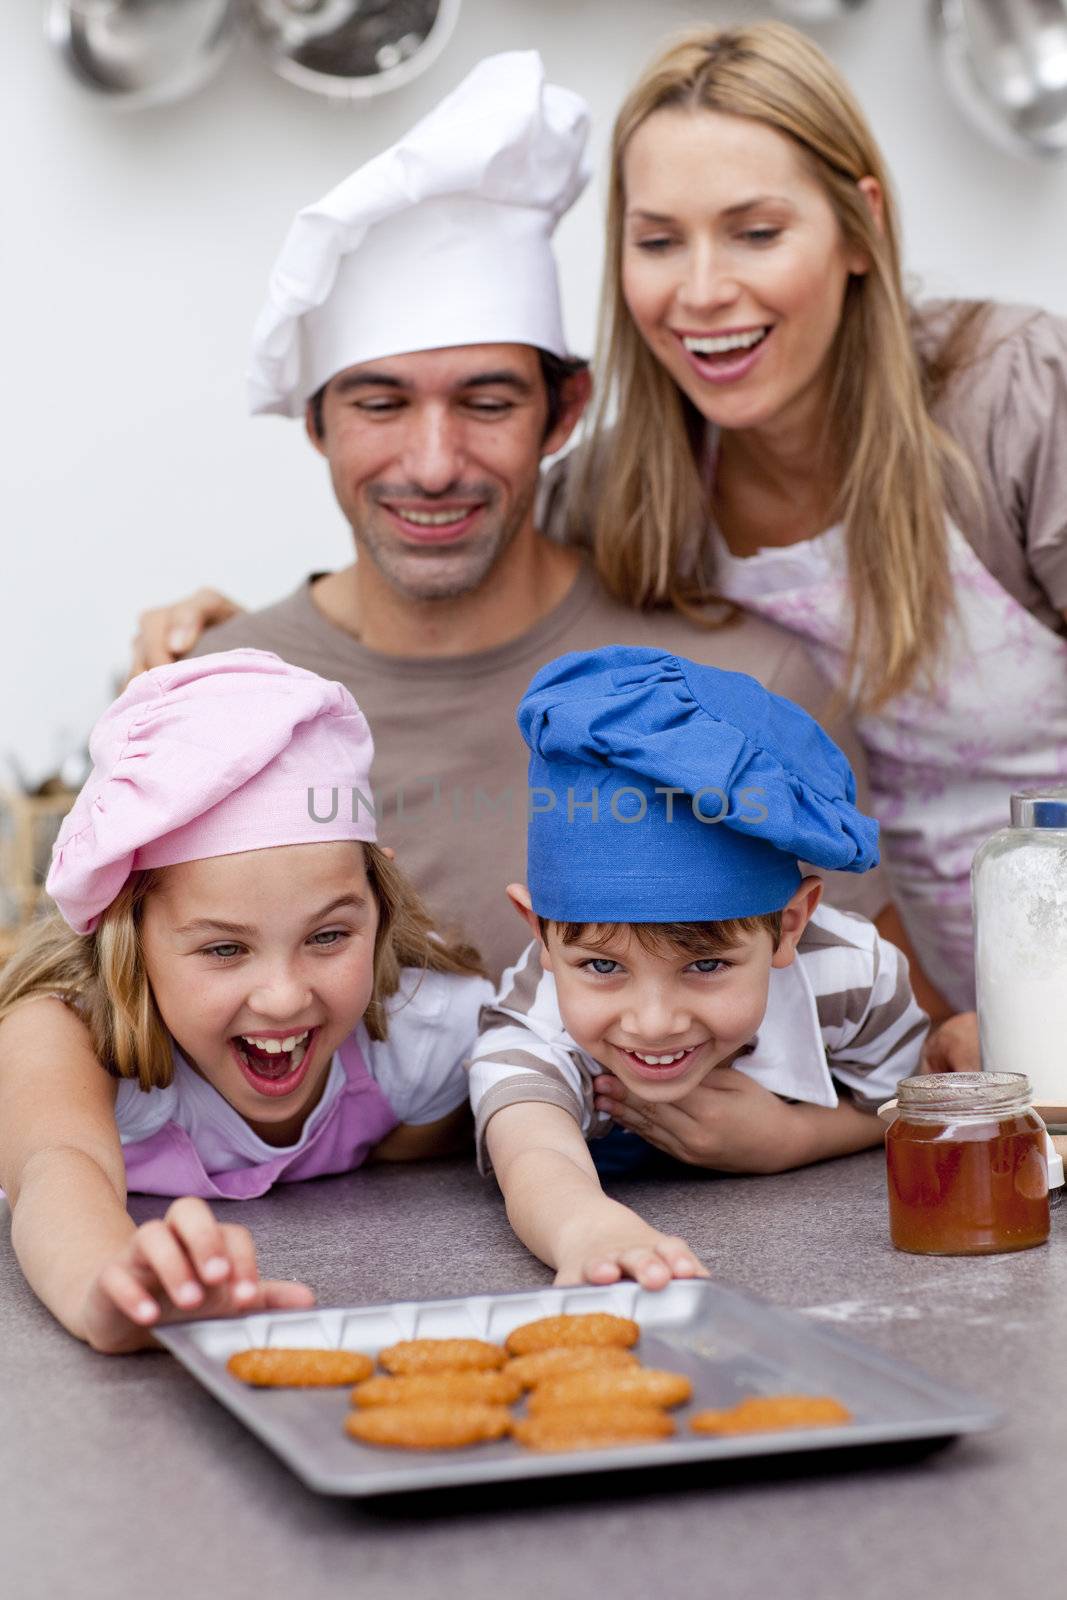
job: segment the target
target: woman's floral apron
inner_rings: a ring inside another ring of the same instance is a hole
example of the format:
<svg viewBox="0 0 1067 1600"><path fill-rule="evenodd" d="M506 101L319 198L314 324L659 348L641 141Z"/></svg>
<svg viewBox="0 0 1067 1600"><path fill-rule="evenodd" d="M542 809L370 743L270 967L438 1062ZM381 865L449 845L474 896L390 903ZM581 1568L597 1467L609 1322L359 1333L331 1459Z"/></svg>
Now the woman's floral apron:
<svg viewBox="0 0 1067 1600"><path fill-rule="evenodd" d="M882 851L899 909L927 975L957 1010L974 1008L974 976L969 868L977 845L1009 820L1009 795L1015 790L1067 783L1067 643L1032 616L988 573L959 530L950 523L950 563L958 613L932 693L913 688L876 714L855 716L855 725L867 752L873 810L882 828ZM850 621L843 529L835 527L815 538L783 548L768 548L747 559L732 556L715 530L716 586L725 597L807 639L818 664L833 685L844 689Z"/></svg>

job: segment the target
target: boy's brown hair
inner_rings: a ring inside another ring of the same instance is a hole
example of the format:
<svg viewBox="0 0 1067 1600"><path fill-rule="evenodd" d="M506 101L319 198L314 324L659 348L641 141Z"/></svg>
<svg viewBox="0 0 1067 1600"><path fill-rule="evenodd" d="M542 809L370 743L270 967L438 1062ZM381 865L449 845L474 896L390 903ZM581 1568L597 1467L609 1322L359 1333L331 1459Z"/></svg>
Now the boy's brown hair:
<svg viewBox="0 0 1067 1600"><path fill-rule="evenodd" d="M538 917L542 939L547 941L548 929L554 929L564 947L578 943L594 948L607 947L624 929L634 934L642 948L652 954L662 953L665 946L677 949L697 959L713 959L737 947L744 937L764 930L770 933L776 951L781 939L783 913L779 911L718 921L647 923L595 923L561 922Z"/></svg>

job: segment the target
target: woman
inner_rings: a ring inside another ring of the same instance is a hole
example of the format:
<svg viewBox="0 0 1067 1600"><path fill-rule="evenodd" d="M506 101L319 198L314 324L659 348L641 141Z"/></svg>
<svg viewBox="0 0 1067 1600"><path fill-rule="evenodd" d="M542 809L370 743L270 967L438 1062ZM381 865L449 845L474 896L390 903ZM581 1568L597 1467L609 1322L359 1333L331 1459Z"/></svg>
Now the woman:
<svg viewBox="0 0 1067 1600"><path fill-rule="evenodd" d="M590 531L599 569L613 591L633 605L723 597L798 631L856 711L898 904L923 966L957 1010L974 1005L969 869L975 845L1006 822L1011 790L1067 780L1067 454L1062 443L1067 404L1067 325L1043 313L970 303L910 308L902 286L896 214L884 163L856 102L832 65L808 39L782 23L688 34L655 59L622 106L614 132L599 370L602 389L592 437L570 477L566 513Z"/></svg>

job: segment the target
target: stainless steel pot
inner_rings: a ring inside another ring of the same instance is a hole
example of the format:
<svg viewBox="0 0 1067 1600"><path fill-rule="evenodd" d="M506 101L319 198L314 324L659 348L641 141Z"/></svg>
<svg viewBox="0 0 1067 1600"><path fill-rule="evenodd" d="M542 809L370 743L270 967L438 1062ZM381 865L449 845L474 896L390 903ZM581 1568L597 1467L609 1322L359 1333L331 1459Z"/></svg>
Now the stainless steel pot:
<svg viewBox="0 0 1067 1600"><path fill-rule="evenodd" d="M453 31L461 0L250 0L249 19L271 66L280 76L304 89L335 98L347 99L367 97L395 88L419 75L436 59Z"/></svg>
<svg viewBox="0 0 1067 1600"><path fill-rule="evenodd" d="M1000 146L1018 154L1050 156L1067 151L1067 0L933 0L931 15L934 34L946 81L955 102L971 123Z"/></svg>
<svg viewBox="0 0 1067 1600"><path fill-rule="evenodd" d="M81 85L106 97L118 108L133 110L168 103L193 93L214 75L235 43L241 0L106 0L52 0L45 20L49 40Z"/></svg>
<svg viewBox="0 0 1067 1600"><path fill-rule="evenodd" d="M866 3L866 0L772 0L776 10L800 22L822 22L834 20L844 17L857 10Z"/></svg>

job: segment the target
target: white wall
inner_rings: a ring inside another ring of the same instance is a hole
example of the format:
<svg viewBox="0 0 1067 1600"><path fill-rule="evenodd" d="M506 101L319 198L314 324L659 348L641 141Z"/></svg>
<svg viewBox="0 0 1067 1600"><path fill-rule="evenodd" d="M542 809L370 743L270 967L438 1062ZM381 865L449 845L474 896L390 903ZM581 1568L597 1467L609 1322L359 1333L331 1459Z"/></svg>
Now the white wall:
<svg viewBox="0 0 1067 1600"><path fill-rule="evenodd" d="M0 514L3 542L0 747L43 771L63 734L85 730L107 700L140 608L209 582L257 605L282 595L310 568L340 565L350 558L349 535L333 504L322 467L293 422L244 416L242 382L247 340L269 267L292 213L401 133L485 54L506 48L538 46L552 75L588 96L595 115L595 153L602 151L615 104L663 33L686 22L752 19L768 9L742 0L466 0L455 37L436 64L416 83L373 102L340 108L272 77L249 40L204 91L170 108L123 116L77 88L44 43L41 0L20 0L5 8L0 87L7 129L0 143L0 304L3 313ZM1067 160L1046 165L1005 156L971 133L947 102L926 35L926 0L873 0L848 20L812 30L849 76L882 139L902 197L909 265L933 291L995 295L1067 311ZM596 184L561 227L560 247L572 344L589 351L597 290L602 189Z"/></svg>

